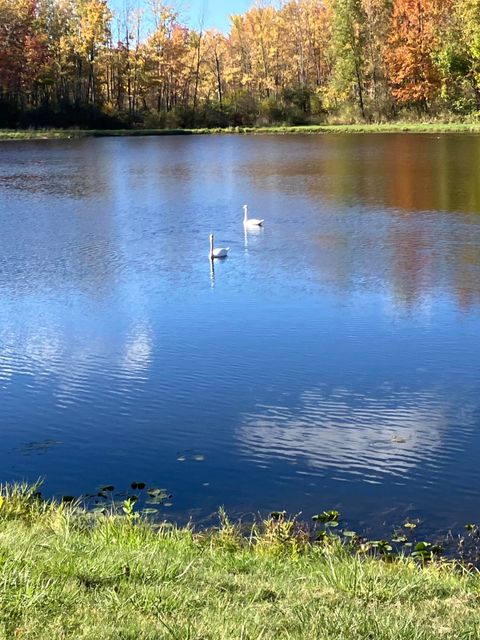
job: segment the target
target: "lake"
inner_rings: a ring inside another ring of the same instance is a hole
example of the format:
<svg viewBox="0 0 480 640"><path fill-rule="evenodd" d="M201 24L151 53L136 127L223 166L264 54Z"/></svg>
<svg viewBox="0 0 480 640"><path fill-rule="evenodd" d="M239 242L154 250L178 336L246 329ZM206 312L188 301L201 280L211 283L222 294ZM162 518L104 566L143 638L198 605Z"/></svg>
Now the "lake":
<svg viewBox="0 0 480 640"><path fill-rule="evenodd" d="M57 496L94 493L105 483L127 492L133 480L164 489L173 496L158 506L160 516L209 523L220 504L235 517L281 509L306 517L336 507L352 526L379 530L418 516L430 530L442 531L480 518L480 136L465 134L339 134L312 136L218 136L0 142L0 482L44 479L44 493ZM210 267L208 234L213 231L218 245L230 246L229 258ZM249 203L251 216L265 218L264 229L244 234L242 204Z"/></svg>

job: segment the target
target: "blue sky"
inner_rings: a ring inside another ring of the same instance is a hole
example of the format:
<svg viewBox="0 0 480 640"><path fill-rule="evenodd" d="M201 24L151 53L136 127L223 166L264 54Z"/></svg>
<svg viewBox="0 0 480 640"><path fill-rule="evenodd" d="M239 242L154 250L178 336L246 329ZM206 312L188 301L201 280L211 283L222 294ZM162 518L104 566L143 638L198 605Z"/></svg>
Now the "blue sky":
<svg viewBox="0 0 480 640"><path fill-rule="evenodd" d="M203 17L203 24L204 28L216 28L224 32L228 32L230 23L229 18L230 15L243 13L255 4L255 0L166 0L165 4L175 9L179 14L179 18L181 23L196 29L200 27ZM148 12L149 0L108 0L110 7L122 17L126 9L144 8ZM144 30L146 26L144 23Z"/></svg>
<svg viewBox="0 0 480 640"><path fill-rule="evenodd" d="M233 13L241 13L248 9L253 3L253 0L178 0L170 3L172 5L179 8L182 14L187 20L188 24L194 27L199 26L201 16L203 11L205 15L204 22L206 28L215 27L223 31L228 30L229 21L228 16Z"/></svg>

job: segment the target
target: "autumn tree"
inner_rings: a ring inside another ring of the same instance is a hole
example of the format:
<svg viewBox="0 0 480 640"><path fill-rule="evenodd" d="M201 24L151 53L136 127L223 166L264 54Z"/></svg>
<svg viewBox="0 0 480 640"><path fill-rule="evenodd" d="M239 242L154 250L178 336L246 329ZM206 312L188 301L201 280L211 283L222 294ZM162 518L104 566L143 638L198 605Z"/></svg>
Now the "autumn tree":
<svg viewBox="0 0 480 640"><path fill-rule="evenodd" d="M363 52L365 63L364 73L366 85L365 89L368 102L369 111L379 119L391 112L392 100L388 78L388 71L385 59L386 43L388 38L392 9L392 0L363 0L363 9L365 17L365 44Z"/></svg>
<svg viewBox="0 0 480 640"><path fill-rule="evenodd" d="M338 102L357 102L362 116L366 119L364 92L365 94L365 58L364 54L366 39L366 15L361 0L332 0L332 45L331 52L333 64L332 86L334 90L334 94Z"/></svg>
<svg viewBox="0 0 480 640"><path fill-rule="evenodd" d="M461 46L460 50L457 49L457 56L453 61L454 65L451 71L454 73L460 71L470 82L474 92L476 109L480 111L480 0L457 0L454 9L454 18L459 26L458 33Z"/></svg>
<svg viewBox="0 0 480 640"><path fill-rule="evenodd" d="M328 7L322 2L318 0L302 0L302 2L290 1L285 4L279 14L278 39L278 48L280 60L284 60L282 78L283 100L289 102L306 115L320 112L323 108L323 94L331 76L331 63L329 55L329 50L331 38L331 16Z"/></svg>
<svg viewBox="0 0 480 640"><path fill-rule="evenodd" d="M442 13L448 8L448 3L441 0L395 0L387 42L385 57L392 94L400 105L410 104L415 105L422 110L427 111L440 90L440 75L434 60L434 55L439 45L439 31L437 27L441 20Z"/></svg>
<svg viewBox="0 0 480 640"><path fill-rule="evenodd" d="M13 108L25 109L36 103L39 97L37 91L45 77L45 73L48 62L48 54L47 35L39 30L37 25L38 7L36 0L0 0L0 98L1 102Z"/></svg>

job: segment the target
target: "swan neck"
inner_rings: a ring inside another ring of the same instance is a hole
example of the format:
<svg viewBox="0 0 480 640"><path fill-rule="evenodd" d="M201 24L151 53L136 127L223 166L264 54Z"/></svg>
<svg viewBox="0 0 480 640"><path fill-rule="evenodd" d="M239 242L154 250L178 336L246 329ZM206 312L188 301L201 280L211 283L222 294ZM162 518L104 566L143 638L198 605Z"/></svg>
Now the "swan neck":
<svg viewBox="0 0 480 640"><path fill-rule="evenodd" d="M244 208L244 222L247 222L248 220L248 208L246 205Z"/></svg>

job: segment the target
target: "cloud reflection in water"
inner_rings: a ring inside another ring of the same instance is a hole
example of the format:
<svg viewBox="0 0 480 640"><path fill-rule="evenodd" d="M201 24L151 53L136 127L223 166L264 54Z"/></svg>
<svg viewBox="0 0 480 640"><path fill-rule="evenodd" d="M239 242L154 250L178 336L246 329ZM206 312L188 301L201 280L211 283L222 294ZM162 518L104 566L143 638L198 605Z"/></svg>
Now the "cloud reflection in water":
<svg viewBox="0 0 480 640"><path fill-rule="evenodd" d="M340 480L362 479L366 482L381 482L384 476L394 476L400 480L411 476L412 470L419 465L435 467L441 463L441 447L447 434L453 406L433 391L401 392L381 397L362 396L347 389L337 389L330 393L321 388L304 391L296 405L284 406L259 406L256 412L245 415L237 436L242 452L262 464L274 458L280 458L290 462L301 459L303 464L314 473L329 469ZM464 437L472 420L472 412L467 408L455 419L464 423L462 431ZM453 453L451 446L448 454Z"/></svg>

